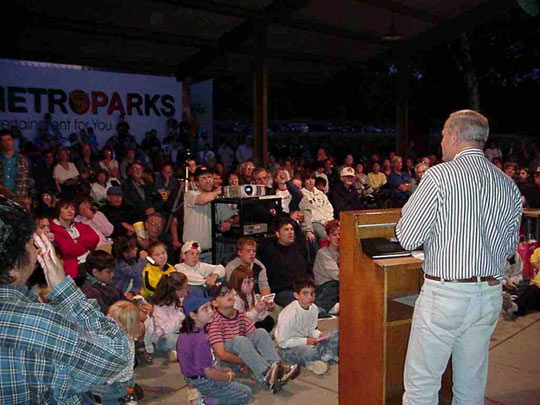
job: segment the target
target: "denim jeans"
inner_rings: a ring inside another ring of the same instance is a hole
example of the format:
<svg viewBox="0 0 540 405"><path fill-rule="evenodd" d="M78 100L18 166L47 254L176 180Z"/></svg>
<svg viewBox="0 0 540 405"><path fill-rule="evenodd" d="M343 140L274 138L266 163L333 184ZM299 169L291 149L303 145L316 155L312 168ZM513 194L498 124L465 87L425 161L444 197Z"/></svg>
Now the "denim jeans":
<svg viewBox="0 0 540 405"><path fill-rule="evenodd" d="M116 405L119 403L119 399L126 395L128 388L132 388L135 384L134 378L124 382L116 382L112 384L107 384L94 387L92 393L95 396L100 397L102 405Z"/></svg>
<svg viewBox="0 0 540 405"><path fill-rule="evenodd" d="M318 241L327 237L327 234L324 226L319 222L312 222L314 233Z"/></svg>
<svg viewBox="0 0 540 405"><path fill-rule="evenodd" d="M423 287L415 306L404 371L405 394L403 396L403 404L438 404L438 393L441 383L441 377L447 365L450 355L452 355L453 377L453 404L484 404L484 393L487 380L488 352L490 338L495 328L502 303L501 285L490 285L486 282L466 283L456 283L442 282L425 279Z"/></svg>
<svg viewBox="0 0 540 405"><path fill-rule="evenodd" d="M257 380L260 384L264 385L265 381L265 374L268 368L273 364L281 360L275 348L274 343L265 329L256 329L255 331L245 336L238 336L233 339L226 342L225 347L226 350L238 356L252 371Z"/></svg>
<svg viewBox="0 0 540 405"><path fill-rule="evenodd" d="M304 345L287 348L279 348L278 352L282 359L287 362L296 364L305 365L305 363L317 360L322 360L327 362L332 361L338 362L339 335L338 331L330 332L329 341L325 343L320 343L317 345Z"/></svg>
<svg viewBox="0 0 540 405"><path fill-rule="evenodd" d="M200 254L199 261L205 263L209 264L213 264L212 261L212 251L210 250L211 251L204 252Z"/></svg>
<svg viewBox="0 0 540 405"><path fill-rule="evenodd" d="M251 395L251 389L247 386L243 384L235 382L221 381L213 380L206 378L201 378L197 379L188 377L186 380L190 386L199 390L207 405L241 405L246 404L250 401Z"/></svg>
<svg viewBox="0 0 540 405"><path fill-rule="evenodd" d="M317 287L316 294L316 303L317 307L321 308L328 312L333 308L335 304L339 302L339 282L335 280L331 280Z"/></svg>

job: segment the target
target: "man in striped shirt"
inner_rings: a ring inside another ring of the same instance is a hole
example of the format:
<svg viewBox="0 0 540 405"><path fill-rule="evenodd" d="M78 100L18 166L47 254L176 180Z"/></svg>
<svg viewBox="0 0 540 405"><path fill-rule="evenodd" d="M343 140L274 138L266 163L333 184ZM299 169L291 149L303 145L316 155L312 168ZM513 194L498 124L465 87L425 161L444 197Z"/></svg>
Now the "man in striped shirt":
<svg viewBox="0 0 540 405"><path fill-rule="evenodd" d="M487 160L482 151L489 133L488 120L473 110L463 110L451 114L443 127L441 144L445 163L432 167L426 171L419 186L402 210L402 216L396 228L396 234L404 249L415 249L423 244L425 256L423 266L425 281L415 307L404 373L405 394L403 404L436 404L442 375L452 354L454 403L482 404L487 377L488 344L498 319L502 301L500 280L504 261L514 254L522 211L519 190L512 180Z"/></svg>

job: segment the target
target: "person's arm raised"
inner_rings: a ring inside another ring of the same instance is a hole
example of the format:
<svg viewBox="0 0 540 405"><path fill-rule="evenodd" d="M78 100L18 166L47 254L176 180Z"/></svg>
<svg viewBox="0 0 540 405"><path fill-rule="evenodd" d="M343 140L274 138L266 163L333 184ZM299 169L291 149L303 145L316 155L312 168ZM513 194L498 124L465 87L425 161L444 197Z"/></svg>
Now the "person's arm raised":
<svg viewBox="0 0 540 405"><path fill-rule="evenodd" d="M221 194L222 188L218 187L214 190L209 192L205 192L201 193L196 197L195 201L195 205L205 205L217 198L217 196Z"/></svg>

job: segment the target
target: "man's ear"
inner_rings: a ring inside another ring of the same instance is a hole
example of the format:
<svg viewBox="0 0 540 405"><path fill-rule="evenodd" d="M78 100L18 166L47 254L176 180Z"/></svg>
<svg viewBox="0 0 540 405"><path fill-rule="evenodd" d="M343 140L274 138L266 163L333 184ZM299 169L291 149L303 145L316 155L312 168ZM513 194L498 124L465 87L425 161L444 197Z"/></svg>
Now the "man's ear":
<svg viewBox="0 0 540 405"><path fill-rule="evenodd" d="M299 299L300 295L298 293L294 292L293 293L293 297L297 300Z"/></svg>
<svg viewBox="0 0 540 405"><path fill-rule="evenodd" d="M279 235L279 231L276 231L275 234L276 238L280 239L279 238L280 234Z"/></svg>
<svg viewBox="0 0 540 405"><path fill-rule="evenodd" d="M99 270L95 268L92 268L90 272L91 276L95 278L95 272L99 272Z"/></svg>

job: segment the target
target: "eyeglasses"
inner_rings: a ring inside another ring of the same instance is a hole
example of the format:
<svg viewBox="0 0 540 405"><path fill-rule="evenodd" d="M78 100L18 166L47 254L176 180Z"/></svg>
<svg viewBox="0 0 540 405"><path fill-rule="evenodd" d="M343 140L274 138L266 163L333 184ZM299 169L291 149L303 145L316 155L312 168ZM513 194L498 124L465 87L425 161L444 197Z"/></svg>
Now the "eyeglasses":
<svg viewBox="0 0 540 405"><path fill-rule="evenodd" d="M223 289L219 294L218 296L220 297L224 297L224 296L232 294L232 290L228 289Z"/></svg>
<svg viewBox="0 0 540 405"><path fill-rule="evenodd" d="M148 224L155 227L161 227L162 225L162 223L160 222L149 222Z"/></svg>

